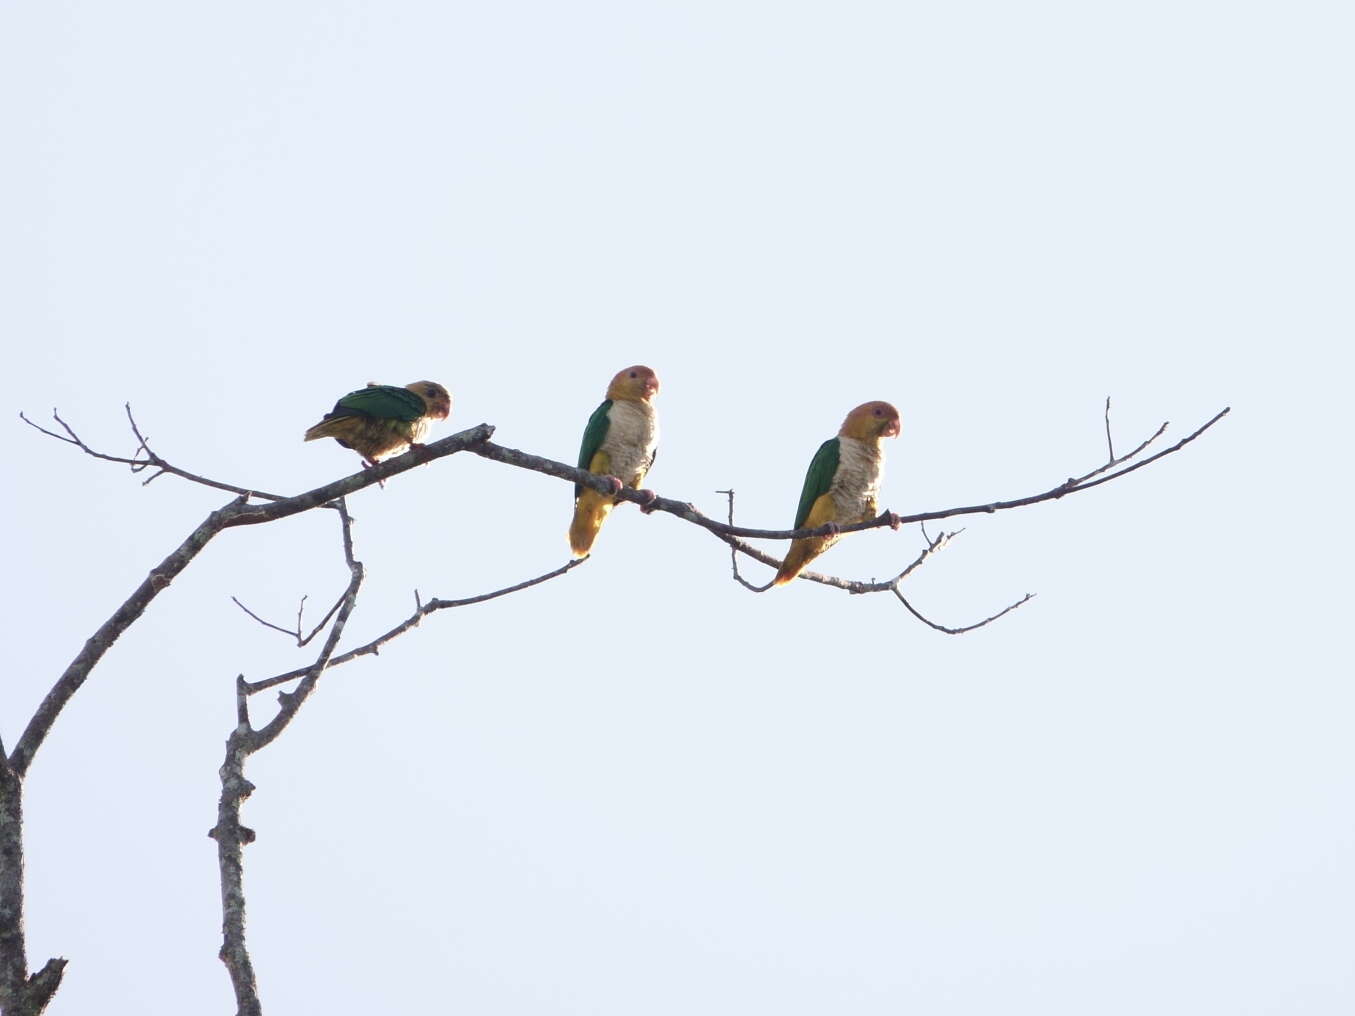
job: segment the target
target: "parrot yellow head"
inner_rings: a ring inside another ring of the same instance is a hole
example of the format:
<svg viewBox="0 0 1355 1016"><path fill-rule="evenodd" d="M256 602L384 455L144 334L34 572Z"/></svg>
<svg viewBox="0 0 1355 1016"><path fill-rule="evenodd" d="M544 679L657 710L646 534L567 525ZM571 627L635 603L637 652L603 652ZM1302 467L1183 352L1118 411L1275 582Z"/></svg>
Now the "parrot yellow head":
<svg viewBox="0 0 1355 1016"><path fill-rule="evenodd" d="M841 427L838 435L867 441L898 436L901 430L900 417L897 409L889 403L881 401L872 401L857 407L848 414Z"/></svg>
<svg viewBox="0 0 1355 1016"><path fill-rule="evenodd" d="M440 384L429 381L418 381L405 385L406 389L419 395L425 401L427 408L427 415L435 419L444 419L449 416L451 408L451 397L447 390Z"/></svg>
<svg viewBox="0 0 1355 1016"><path fill-rule="evenodd" d="M618 372L611 381L607 390L606 397L611 400L649 401L659 390L659 380L653 370L643 365L635 365Z"/></svg>

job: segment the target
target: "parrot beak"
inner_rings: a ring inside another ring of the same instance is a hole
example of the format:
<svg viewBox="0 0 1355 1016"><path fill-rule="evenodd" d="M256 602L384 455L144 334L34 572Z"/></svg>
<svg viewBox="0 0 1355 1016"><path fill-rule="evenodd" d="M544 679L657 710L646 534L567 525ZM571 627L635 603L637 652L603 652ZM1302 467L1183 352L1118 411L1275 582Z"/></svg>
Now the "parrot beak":
<svg viewBox="0 0 1355 1016"><path fill-rule="evenodd" d="M887 423L882 433L885 437L898 437L901 431L901 423L898 418L894 418Z"/></svg>
<svg viewBox="0 0 1355 1016"><path fill-rule="evenodd" d="M645 397L649 398L657 394L659 390L659 383L657 377L650 377L646 378L644 386Z"/></svg>

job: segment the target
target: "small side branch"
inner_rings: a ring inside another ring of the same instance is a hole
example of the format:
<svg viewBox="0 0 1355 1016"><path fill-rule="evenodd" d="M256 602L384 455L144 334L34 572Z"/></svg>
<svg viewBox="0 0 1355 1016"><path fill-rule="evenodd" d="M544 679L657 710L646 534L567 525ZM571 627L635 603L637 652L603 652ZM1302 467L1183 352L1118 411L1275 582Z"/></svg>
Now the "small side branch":
<svg viewBox="0 0 1355 1016"><path fill-rule="evenodd" d="M47 429L33 422L21 411L19 419L43 434L76 447L94 458L127 465L132 473L140 473L149 468L154 467L156 472L143 481L143 486L162 475L168 473L200 485L249 497L255 497L266 500L283 500L282 496L206 478L173 465L154 452L136 422L129 403L124 406L130 427L137 441L137 447L131 457L113 455L97 451L87 444L59 414L54 408L51 415L64 431L64 435Z"/></svg>
<svg viewBox="0 0 1355 1016"><path fill-rule="evenodd" d="M935 623L924 616L913 607L902 594L897 587L891 590L897 598L915 618L933 629L947 634L956 635L967 633L982 627L998 619L1034 598L1035 593L1029 593L998 612L974 624L956 628L952 628Z"/></svg>
<svg viewBox="0 0 1355 1016"><path fill-rule="evenodd" d="M131 457L114 455L98 451L90 446L53 410L53 418L65 433L58 433L36 424L23 413L19 414L21 420L43 434L75 447L96 459L124 464L135 474L152 467L157 470L143 485L166 473L203 486L274 503L266 506L252 506L256 511L240 513L230 524L235 525L259 524L328 504L335 499L372 485L382 484L384 480L420 465L460 451L491 436L495 429L487 424L481 424L426 445L417 446L402 454L310 492L289 497L209 479L173 465L154 452L133 417L128 403L125 408L132 431L139 444Z"/></svg>
<svg viewBox="0 0 1355 1016"><path fill-rule="evenodd" d="M368 655L377 655L383 646L419 625L424 618L439 611L482 603L518 592L564 575L585 562L585 559L576 559L548 572L503 588L486 593L455 600L433 599L424 603L415 592L416 609L411 616L380 636L361 646L333 657L329 663L330 667L338 666ZM247 693L252 694L304 677L310 668L300 668L255 682L245 682Z"/></svg>
<svg viewBox="0 0 1355 1016"><path fill-rule="evenodd" d="M729 541L732 573L734 580L747 589L755 593L765 592L773 587L773 581L769 580L765 585L757 586L743 578L738 569L738 548L733 541ZM722 490L717 490L716 493L725 494L728 500L728 523L729 527L734 527L734 504L735 492L733 488Z"/></svg>
<svg viewBox="0 0 1355 1016"><path fill-rule="evenodd" d="M342 500L338 503L342 529L342 536L345 560L350 570L350 582L341 599L338 610L318 658L306 671L296 689L279 697L280 709L270 722L256 732L255 752L275 740L291 721L314 689L321 675L328 667L354 607L364 576L364 566L354 558L351 529L351 519Z"/></svg>
<svg viewBox="0 0 1355 1016"><path fill-rule="evenodd" d="M303 595L300 600L294 629L283 628L264 619L245 606L236 596L230 598L244 613L263 626L294 638L298 647L303 647L310 643L328 623L342 605L343 597L339 598L309 634L303 635L302 622L305 602L307 597Z"/></svg>
<svg viewBox="0 0 1355 1016"><path fill-rule="evenodd" d="M1066 483L1075 485L1083 484L1088 480L1133 459L1159 438L1168 429L1169 423L1164 421L1152 435L1123 456L1115 457L1110 420L1110 398L1107 397L1105 409L1105 424L1108 452L1107 462L1093 470L1079 477L1069 479ZM1215 421L1210 421L1199 433ZM1228 412L1226 408L1220 416ZM1192 435L1187 441L1197 435Z"/></svg>

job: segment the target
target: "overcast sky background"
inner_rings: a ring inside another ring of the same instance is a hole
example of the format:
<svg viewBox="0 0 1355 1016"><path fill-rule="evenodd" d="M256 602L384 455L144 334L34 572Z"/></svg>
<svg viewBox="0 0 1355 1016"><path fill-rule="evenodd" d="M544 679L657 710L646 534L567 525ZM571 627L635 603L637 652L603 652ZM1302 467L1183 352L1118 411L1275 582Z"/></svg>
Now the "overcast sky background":
<svg viewBox="0 0 1355 1016"><path fill-rule="evenodd" d="M486 420L502 443L567 461L612 372L639 361L660 373L663 439L651 486L717 514L731 484L745 525L789 526L808 458L854 404L881 397L901 407L903 435L889 446L883 503L905 513L1032 494L1103 461L1105 396L1123 450L1169 419L1178 438L1228 404L1233 414L1186 451L1089 494L966 522L966 532L907 584L913 603L942 624L971 623L1031 590L1037 599L1000 622L958 639L925 629L886 596L855 597L804 582L757 597L732 583L723 544L671 517L618 509L584 568L507 600L439 615L374 658L331 671L287 733L250 764L249 935L267 1012L652 1013L1348 1014L1355 1007L1349 428L1352 248L1351 14L1338 3L382 3L9 2L0 7L0 330L8 350L7 649L0 727L7 746L90 633L224 496L165 477L150 486L23 427L54 407L98 448L128 454L127 401L162 456L215 479L293 494L354 471L355 455L300 436L341 394L366 382L442 381L456 401L437 437ZM40 750L27 785L30 960L71 959L51 1014L229 1012L212 826L237 673L260 679L313 658L239 612L230 596L283 623L305 593L315 618L347 581L333 517L314 514L221 536L108 654ZM460 454L353 498L358 553L370 575L344 644L366 641L431 597L465 597L548 571L567 557L568 484ZM826 571L862 579L897 572L922 546L916 529L852 536L820 562Z"/></svg>

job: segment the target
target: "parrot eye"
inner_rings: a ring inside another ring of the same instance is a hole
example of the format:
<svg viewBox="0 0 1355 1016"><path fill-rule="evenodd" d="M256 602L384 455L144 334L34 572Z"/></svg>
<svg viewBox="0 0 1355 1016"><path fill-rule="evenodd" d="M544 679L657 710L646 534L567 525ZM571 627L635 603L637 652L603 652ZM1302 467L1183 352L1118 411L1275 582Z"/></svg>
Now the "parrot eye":
<svg viewBox="0 0 1355 1016"><path fill-rule="evenodd" d="M638 377L637 371L629 371L629 378L634 379Z"/></svg>
<svg viewBox="0 0 1355 1016"><path fill-rule="evenodd" d="M882 410L878 407L873 411L874 415L878 417L882 415Z"/></svg>

